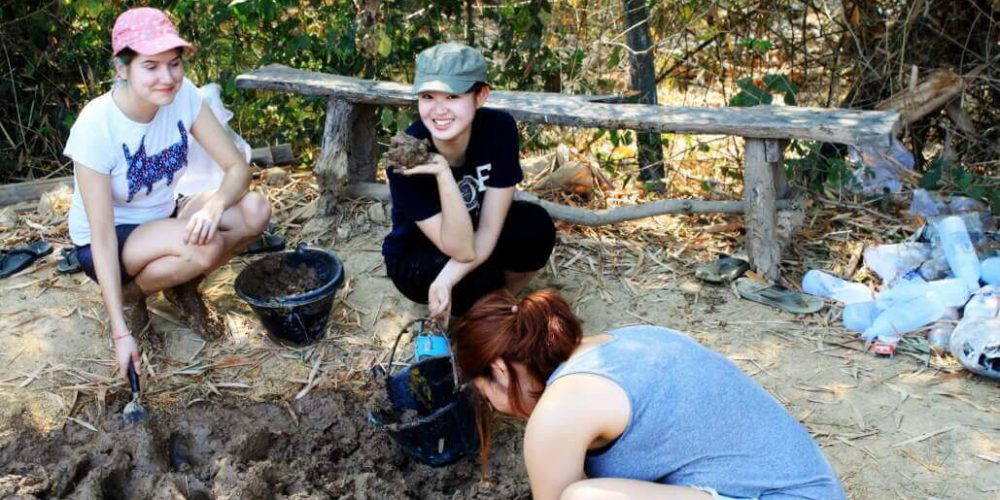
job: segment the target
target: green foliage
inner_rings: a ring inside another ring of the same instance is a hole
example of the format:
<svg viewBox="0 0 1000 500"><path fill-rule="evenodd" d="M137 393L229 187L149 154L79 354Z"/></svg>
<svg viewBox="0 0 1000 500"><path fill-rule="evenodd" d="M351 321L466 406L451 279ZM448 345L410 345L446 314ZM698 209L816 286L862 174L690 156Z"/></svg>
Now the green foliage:
<svg viewBox="0 0 1000 500"><path fill-rule="evenodd" d="M773 102L774 94L783 94L785 103L789 105L797 105L796 97L799 92L798 87L791 82L785 74L767 74L762 77L763 87L757 85L751 77L739 78L736 82L741 91L730 99L730 106L739 107L747 107L759 105L767 105Z"/></svg>
<svg viewBox="0 0 1000 500"><path fill-rule="evenodd" d="M960 165L940 156L935 156L931 161L920 182L920 187L929 190L937 190L949 188L960 194L972 198L986 201L990 204L992 212L996 215L1000 215L1000 179L977 175Z"/></svg>
<svg viewBox="0 0 1000 500"><path fill-rule="evenodd" d="M5 73L11 78L0 79L0 126L11 138L0 141L0 183L32 176L37 169L30 161L66 162L59 153L78 112L88 101L109 90L112 82L110 31L118 14L130 7L144 5L167 10L182 34L199 49L185 59L186 74L198 85L214 81L222 87L222 99L236 114L230 125L254 146L288 141L307 164L321 141L326 100L268 91L245 91L235 88L235 76L266 64L278 63L302 69L367 78L412 82L415 57L421 50L444 41L467 41L467 0L384 0L377 2L346 0L231 0L225 3L196 0L63 0L35 5L31 2L6 2L0 9L0 42L7 52ZM559 47L551 30L552 4L547 1L494 3L472 12L473 44L491 60L490 82L499 89L558 90L564 75L581 73L586 54L582 49ZM379 117L380 134L392 134L415 119L412 110L385 109Z"/></svg>
<svg viewBox="0 0 1000 500"><path fill-rule="evenodd" d="M798 179L809 189L819 191L827 189L840 189L848 185L852 178L854 170L842 156L835 152L824 152L820 143L798 141L792 140L789 146L789 150L796 157L785 160L786 175L791 179Z"/></svg>
<svg viewBox="0 0 1000 500"><path fill-rule="evenodd" d="M765 54L773 48L773 44L770 40L764 39L759 39L751 37L738 39L738 46L749 49L761 55Z"/></svg>

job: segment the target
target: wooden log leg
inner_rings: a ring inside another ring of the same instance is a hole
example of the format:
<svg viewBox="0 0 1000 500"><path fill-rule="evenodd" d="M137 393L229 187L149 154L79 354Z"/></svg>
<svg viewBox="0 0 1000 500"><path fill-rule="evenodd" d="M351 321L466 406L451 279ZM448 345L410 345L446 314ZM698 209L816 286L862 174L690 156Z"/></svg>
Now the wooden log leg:
<svg viewBox="0 0 1000 500"><path fill-rule="evenodd" d="M318 213L322 215L331 215L336 205L340 192L348 177L350 156L351 132L358 111L356 106L338 99L329 98L324 130L322 151L314 169L320 194Z"/></svg>
<svg viewBox="0 0 1000 500"><path fill-rule="evenodd" d="M349 183L366 182L375 182L375 171L378 161L377 126L376 117L377 105L355 104L357 111L352 129L349 156Z"/></svg>
<svg viewBox="0 0 1000 500"><path fill-rule="evenodd" d="M772 171L776 199L784 199L788 192L789 187L783 163L783 153L788 141L786 140L764 140L765 158Z"/></svg>
<svg viewBox="0 0 1000 500"><path fill-rule="evenodd" d="M752 268L759 274L770 282L776 282L780 277L780 249L776 233L776 199L773 166L767 161L764 139L746 138L745 152L744 187L745 214L747 233L747 248Z"/></svg>
<svg viewBox="0 0 1000 500"><path fill-rule="evenodd" d="M790 246L793 235L805 223L805 212L804 208L805 200L804 193L800 190L790 187L783 163L783 153L788 144L788 140L764 140L765 158L771 169L777 202L776 223L776 234L779 244L779 251L783 252Z"/></svg>

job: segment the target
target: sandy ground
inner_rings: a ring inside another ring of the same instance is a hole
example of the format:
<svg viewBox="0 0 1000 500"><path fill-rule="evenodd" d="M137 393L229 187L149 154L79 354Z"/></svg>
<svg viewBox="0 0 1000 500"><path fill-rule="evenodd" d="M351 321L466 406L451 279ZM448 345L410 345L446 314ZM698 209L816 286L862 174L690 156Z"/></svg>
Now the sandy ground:
<svg viewBox="0 0 1000 500"><path fill-rule="evenodd" d="M365 424L362 401L369 368L383 358L400 328L425 310L400 296L386 277L380 254L381 237L388 230L381 204L354 204L349 213L293 224L293 243L300 239L332 248L344 261L349 278L337 296L326 339L310 347L294 348L270 342L249 308L233 293L232 282L248 260L241 258L209 277L204 290L225 315L233 336L207 345L187 328L163 297L153 297L154 323L167 339L164 352L146 355L146 406L156 417L152 424L122 429L120 414L127 391L115 376L98 287L81 275L62 276L55 273L56 254L0 284L0 496L100 498L121 490L142 496L205 498L293 497L298 498L527 498L527 485L520 469L516 428L504 430L492 482L483 481L471 460L445 469L429 469L404 458L387 437ZM724 354L769 390L818 439L852 499L925 498L1000 499L1000 385L955 369L954 364L931 356L908 353L889 360L864 354L860 343L840 327L836 308L801 318L736 298L727 288L694 283L693 265L710 257L691 250L683 239L662 236L677 220L664 217L619 233L562 232L553 258L531 287L555 287L571 300L590 333L628 324L651 323L686 331L711 348Z"/></svg>

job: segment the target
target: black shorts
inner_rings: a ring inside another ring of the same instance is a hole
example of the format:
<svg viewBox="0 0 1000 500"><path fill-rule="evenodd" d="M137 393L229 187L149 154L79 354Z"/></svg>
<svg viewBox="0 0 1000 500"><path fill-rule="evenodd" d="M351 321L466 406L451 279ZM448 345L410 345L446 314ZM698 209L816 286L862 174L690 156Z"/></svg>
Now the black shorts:
<svg viewBox="0 0 1000 500"><path fill-rule="evenodd" d="M539 270L547 263L555 242L555 227L549 214L538 205L521 201L514 201L509 210L495 248L488 259L462 279L452 290L452 314L461 316L482 296L505 286L505 272L530 272ZM429 287L450 259L433 245L410 247L396 255L386 256L385 261L388 275L398 290L409 299L419 303L427 304Z"/></svg>
<svg viewBox="0 0 1000 500"><path fill-rule="evenodd" d="M128 283L134 279L134 276L129 275L123 263L122 254L125 243L127 239L134 230L139 227L139 224L122 224L115 226L118 248L118 259L122 284ZM76 246L77 254L77 258L84 273L96 282L99 282L96 276L96 271L94 267L91 245L87 244L88 245ZM177 218L182 197L178 196L174 210L169 218Z"/></svg>
<svg viewBox="0 0 1000 500"><path fill-rule="evenodd" d="M135 278L128 274L123 262L122 253L126 240L135 229L139 227L139 224L123 224L115 226L118 244L118 259L122 285L131 281ZM77 258L84 273L96 282L98 281L94 267L91 244L81 246L77 246Z"/></svg>

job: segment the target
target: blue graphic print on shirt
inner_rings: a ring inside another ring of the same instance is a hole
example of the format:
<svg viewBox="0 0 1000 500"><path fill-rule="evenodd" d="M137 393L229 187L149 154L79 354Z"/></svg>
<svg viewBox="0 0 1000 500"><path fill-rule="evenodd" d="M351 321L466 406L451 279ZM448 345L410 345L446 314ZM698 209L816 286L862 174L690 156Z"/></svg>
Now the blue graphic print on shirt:
<svg viewBox="0 0 1000 500"><path fill-rule="evenodd" d="M167 179L167 185L172 185L174 174L186 166L188 159L188 136L182 121L178 121L178 127L181 137L180 141L151 156L147 155L144 142L145 136L141 139L139 147L135 155L131 155L127 145L123 143L124 154L128 164L127 178L129 187L127 202L131 202L135 194L139 193L141 189L146 188L146 194L151 193L154 184L162 179Z"/></svg>

